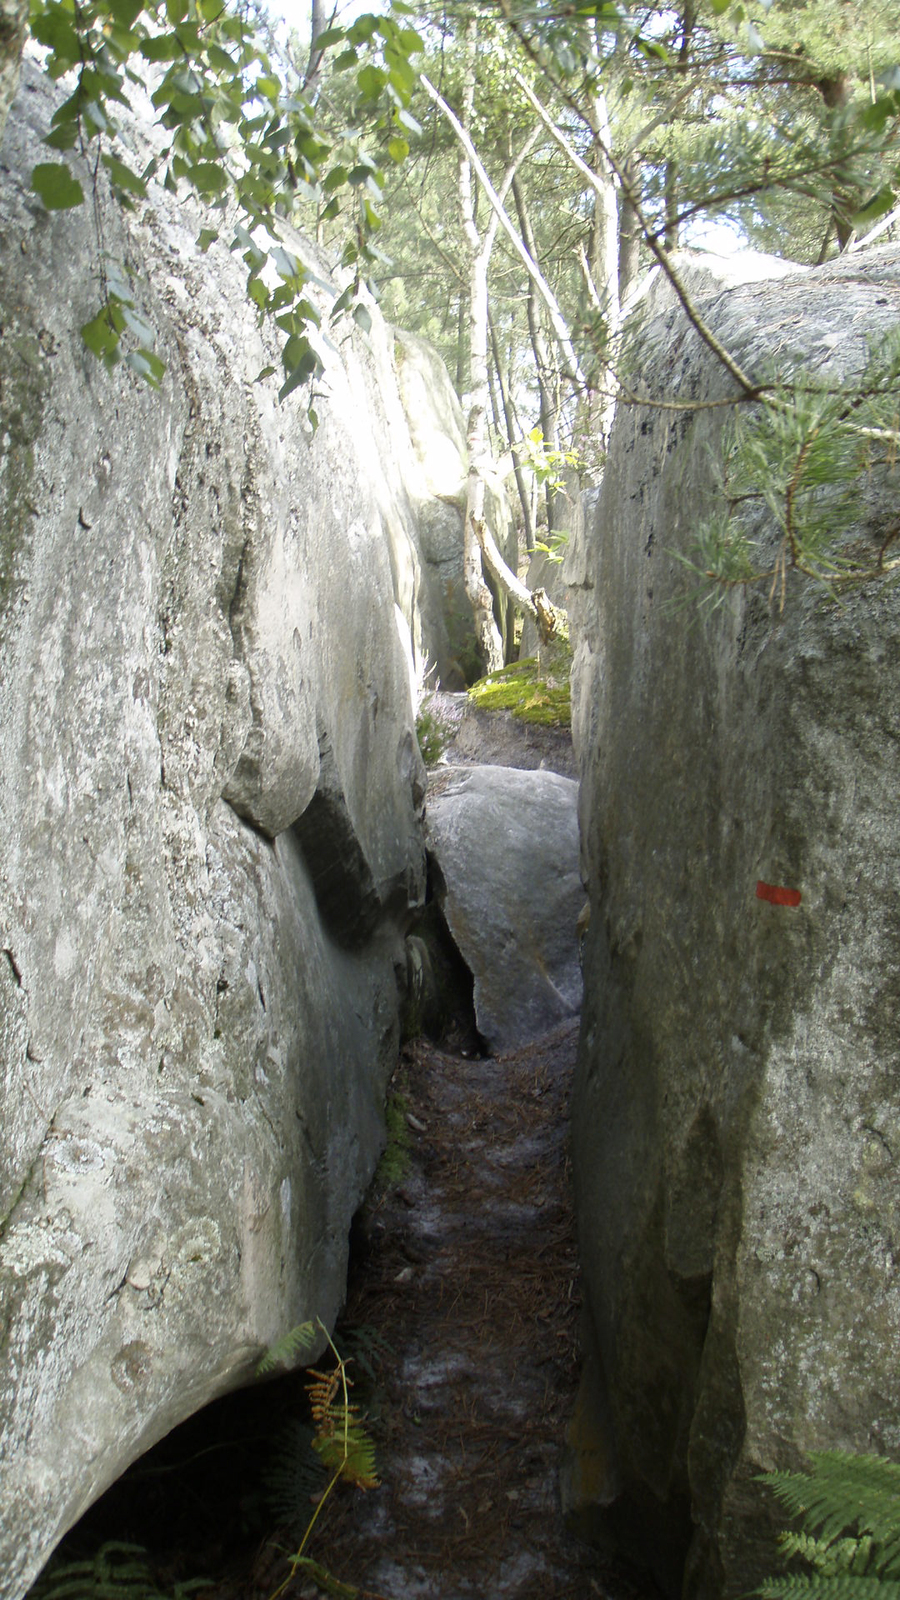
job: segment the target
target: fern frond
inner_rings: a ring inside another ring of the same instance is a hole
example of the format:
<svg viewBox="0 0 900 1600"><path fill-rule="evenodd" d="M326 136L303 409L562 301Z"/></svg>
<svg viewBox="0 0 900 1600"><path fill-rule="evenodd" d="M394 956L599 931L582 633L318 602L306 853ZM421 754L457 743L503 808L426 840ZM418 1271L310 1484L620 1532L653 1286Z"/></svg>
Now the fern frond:
<svg viewBox="0 0 900 1600"><path fill-rule="evenodd" d="M828 1576L818 1573L788 1575L767 1580L754 1592L764 1600L900 1600L900 1582L887 1580L874 1576L861 1576L843 1573Z"/></svg>
<svg viewBox="0 0 900 1600"><path fill-rule="evenodd" d="M177 1585L174 1597L166 1596L156 1584L143 1547L119 1541L110 1541L99 1547L91 1559L68 1562L55 1559L29 1592L28 1600L184 1600L191 1592L208 1586L205 1580L193 1580Z"/></svg>
<svg viewBox="0 0 900 1600"><path fill-rule="evenodd" d="M379 1487L375 1458L375 1446L360 1420L348 1416L346 1428L342 1424L338 1431L331 1435L318 1435L313 1442L313 1446L325 1466L334 1471L339 1471L341 1478L364 1490Z"/></svg>
<svg viewBox="0 0 900 1600"><path fill-rule="evenodd" d="M274 1437L271 1457L262 1477L262 1491L267 1509L276 1524L288 1531L298 1531L308 1520L310 1506L321 1494L326 1482L324 1466L312 1448L313 1429L294 1417Z"/></svg>
<svg viewBox="0 0 900 1600"><path fill-rule="evenodd" d="M297 1560L295 1570L302 1568L322 1592L334 1597L334 1600L358 1600L360 1593L357 1587L338 1580L319 1563L308 1557L302 1557Z"/></svg>
<svg viewBox="0 0 900 1600"><path fill-rule="evenodd" d="M862 1575L869 1574L873 1554L877 1548L869 1534L858 1538L850 1536L830 1541L802 1532L789 1532L781 1535L779 1541L781 1549L788 1558L796 1556L806 1561L815 1571L828 1576L846 1572Z"/></svg>
<svg viewBox="0 0 900 1600"><path fill-rule="evenodd" d="M375 1446L365 1429L357 1407L346 1397L350 1382L346 1375L345 1363L341 1362L331 1373L322 1373L311 1369L307 1387L315 1429L313 1447L327 1468L345 1480L363 1489L378 1487L378 1481L375 1465Z"/></svg>
<svg viewBox="0 0 900 1600"><path fill-rule="evenodd" d="M262 1376L278 1368L292 1366L300 1355L312 1348L316 1339L316 1331L313 1322L306 1322L296 1326L269 1348L256 1367L256 1376Z"/></svg>
<svg viewBox="0 0 900 1600"><path fill-rule="evenodd" d="M831 1451L811 1454L809 1473L774 1473L764 1476L776 1495L792 1514L803 1518L805 1527L829 1544L854 1527L860 1536L869 1534L876 1548L870 1558L875 1571L880 1577L900 1579L900 1465L880 1457Z"/></svg>
<svg viewBox="0 0 900 1600"><path fill-rule="evenodd" d="M395 1349L379 1330L369 1324L353 1324L340 1330L340 1342L345 1362L350 1363L359 1368L373 1384L376 1380L376 1365L383 1360L395 1357Z"/></svg>

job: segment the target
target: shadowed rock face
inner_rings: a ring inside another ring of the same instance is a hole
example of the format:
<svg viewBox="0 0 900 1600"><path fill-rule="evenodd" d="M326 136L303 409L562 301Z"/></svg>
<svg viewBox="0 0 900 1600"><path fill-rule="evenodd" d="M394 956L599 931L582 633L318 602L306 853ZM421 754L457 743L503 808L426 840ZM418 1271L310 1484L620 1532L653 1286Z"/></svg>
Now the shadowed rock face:
<svg viewBox="0 0 900 1600"><path fill-rule="evenodd" d="M782 616L762 596L736 592L706 621L669 605L685 596L686 578L672 552L690 554L696 521L710 504L721 411L684 413L629 409L618 417L600 506L575 543L568 568L580 638L573 685L574 733L581 764L583 855L593 906L585 969L585 1006L574 1116L577 1202L595 1344L592 1372L603 1367L616 1454L600 1492L614 1527L633 1530L671 1588L699 1596L747 1594L777 1559L758 1470L797 1463L807 1449L837 1445L900 1456L900 1407L893 1378L900 1325L897 1267L900 1037L896 1026L900 940L896 882L900 769L900 602L896 589L854 591L840 609L793 583ZM759 371L775 353L841 374L862 365L867 341L900 321L900 258L895 251L875 251L771 284L698 287L705 316L747 371ZM694 399L728 394L728 380L673 303L651 305L636 356L667 398ZM757 898L757 881L801 891L799 906ZM896 508L897 472L881 488Z"/></svg>
<svg viewBox="0 0 900 1600"><path fill-rule="evenodd" d="M414 454L391 364L392 339L376 317L371 342L347 341L329 363L314 437L298 402L276 405L277 380L253 381L276 355L244 299L244 267L224 248L195 252L196 218L160 190L129 220L104 210L104 247L140 272L140 294L169 370L158 395L123 370L109 375L82 350L78 329L96 310L92 209L48 215L26 189L53 101L30 69L6 130L0 204L3 371L0 473L0 1302L0 1594L18 1597L62 1533L130 1460L203 1402L249 1378L265 1345L303 1318L332 1318L343 1294L348 1225L381 1147L383 1087L395 1060L406 919L424 892L423 771L415 742L410 678L433 653L419 600L427 585L411 498L404 473Z"/></svg>

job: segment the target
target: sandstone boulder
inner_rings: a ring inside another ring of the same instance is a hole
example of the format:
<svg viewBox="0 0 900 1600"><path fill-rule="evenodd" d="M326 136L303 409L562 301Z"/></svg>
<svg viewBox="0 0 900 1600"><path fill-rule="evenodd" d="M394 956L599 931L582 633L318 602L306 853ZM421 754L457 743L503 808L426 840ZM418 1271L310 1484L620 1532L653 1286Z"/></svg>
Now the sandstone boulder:
<svg viewBox="0 0 900 1600"><path fill-rule="evenodd" d="M428 848L436 871L437 893L449 930L473 977L476 1026L492 1054L516 1048L578 1013L581 999L581 980L576 925L583 898L578 861L577 783L550 771L528 771L498 766L448 768L429 795L427 816Z"/></svg>
<svg viewBox="0 0 900 1600"><path fill-rule="evenodd" d="M97 310L96 239L91 208L48 214L27 187L53 107L52 90L28 67L6 131L0 187L0 318L3 342L0 435L0 1140L0 1594L17 1600L66 1528L140 1452L211 1397L249 1379L265 1346L303 1318L332 1319L343 1295L348 1226L381 1148L384 1085L395 1060L408 916L424 894L423 771L414 737L413 687L435 648L422 598L428 583L416 512L431 490L403 474L416 459L392 365L392 337L382 323L328 351L314 435L300 395L278 406L278 377L254 381L279 353L245 300L243 264L222 245L197 253L198 216L158 188L126 219L100 197L105 249L133 275L140 307L155 327L168 374L156 395L123 366L110 375L83 350L78 329ZM129 123L136 151L151 134Z"/></svg>
<svg viewBox="0 0 900 1600"><path fill-rule="evenodd" d="M602 1368L615 1448L595 1497L674 1590L705 1597L746 1595L778 1561L760 1470L798 1464L808 1449L837 1446L900 1456L900 1403L893 1380L900 1329L896 1154L900 1145L898 995L900 945L895 864L900 843L900 598L895 587L849 591L836 606L806 584L791 582L783 614L775 596L736 589L706 617L686 598L697 520L713 501L723 410L656 411L640 406L619 413L599 506L577 540L567 567L579 640L574 678L574 735L582 770L583 859L593 902L574 1121L577 1198L594 1342L588 1390ZM868 343L900 323L900 254L886 249L843 258L831 266L751 284L697 278L694 293L714 333L750 372L763 372L774 358L837 377L861 369ZM660 397L691 402L733 394L732 382L671 299L661 298L642 323L635 356ZM799 905L757 897L758 882L800 891ZM897 470L878 489L896 518ZM777 532L760 520L756 533L774 551ZM854 525L847 539L868 540L867 526Z"/></svg>

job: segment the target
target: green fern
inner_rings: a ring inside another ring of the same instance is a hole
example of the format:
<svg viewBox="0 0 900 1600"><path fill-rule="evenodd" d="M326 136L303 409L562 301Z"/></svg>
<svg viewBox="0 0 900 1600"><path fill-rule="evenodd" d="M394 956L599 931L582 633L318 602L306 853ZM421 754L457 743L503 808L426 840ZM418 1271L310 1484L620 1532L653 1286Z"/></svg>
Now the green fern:
<svg viewBox="0 0 900 1600"><path fill-rule="evenodd" d="M272 1456L262 1475L262 1492L266 1507L278 1527L290 1535L300 1534L309 1519L311 1505L317 1502L327 1483L327 1470L313 1447L313 1429L298 1418L292 1418L277 1433L272 1442Z"/></svg>
<svg viewBox="0 0 900 1600"><path fill-rule="evenodd" d="M147 1561L147 1552L140 1546L117 1541L110 1541L101 1546L92 1558L73 1562L53 1560L29 1592L28 1600L182 1600L199 1589L208 1587L207 1580L198 1579L176 1585L173 1592L164 1593L157 1585Z"/></svg>
<svg viewBox="0 0 900 1600"><path fill-rule="evenodd" d="M900 1465L880 1457L832 1451L811 1454L809 1470L800 1473L776 1472L762 1477L791 1514L802 1519L803 1531L783 1534L779 1543L786 1558L800 1557L811 1570L769 1579L756 1592L767 1600L855 1600L900 1600Z"/></svg>
<svg viewBox="0 0 900 1600"><path fill-rule="evenodd" d="M288 1368L295 1364L298 1357L311 1349L316 1340L316 1330L312 1321L297 1325L268 1349L256 1367L256 1376L262 1376L279 1368Z"/></svg>

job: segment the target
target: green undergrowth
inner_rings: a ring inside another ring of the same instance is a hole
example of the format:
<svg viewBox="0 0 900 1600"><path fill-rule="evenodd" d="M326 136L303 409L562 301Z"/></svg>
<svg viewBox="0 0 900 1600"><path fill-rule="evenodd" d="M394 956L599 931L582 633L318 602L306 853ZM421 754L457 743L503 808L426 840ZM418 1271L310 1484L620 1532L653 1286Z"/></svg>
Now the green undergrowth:
<svg viewBox="0 0 900 1600"><path fill-rule="evenodd" d="M514 716L528 723L552 727L568 727L571 723L571 700L569 678L572 652L566 640L535 657L528 657L488 675L469 690L469 698L478 709L487 711L508 710Z"/></svg>
<svg viewBox="0 0 900 1600"><path fill-rule="evenodd" d="M430 708L427 700L423 703L416 720L416 731L420 752L427 768L435 767L441 759L452 732L447 722L436 715Z"/></svg>
<svg viewBox="0 0 900 1600"><path fill-rule="evenodd" d="M389 1094L385 1106L385 1120L387 1143L375 1173L374 1186L380 1192L386 1192L395 1188L403 1182L409 1170L411 1135L407 1117L409 1108L407 1098L400 1089Z"/></svg>
<svg viewBox="0 0 900 1600"><path fill-rule="evenodd" d="M158 1586L143 1547L120 1541L107 1541L87 1560L71 1561L54 1558L29 1593L28 1600L186 1600L198 1591L209 1587L206 1580L198 1579L162 1589Z"/></svg>

